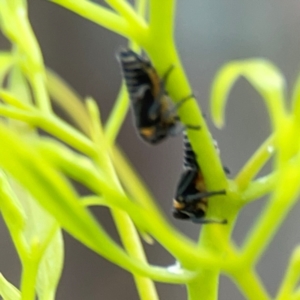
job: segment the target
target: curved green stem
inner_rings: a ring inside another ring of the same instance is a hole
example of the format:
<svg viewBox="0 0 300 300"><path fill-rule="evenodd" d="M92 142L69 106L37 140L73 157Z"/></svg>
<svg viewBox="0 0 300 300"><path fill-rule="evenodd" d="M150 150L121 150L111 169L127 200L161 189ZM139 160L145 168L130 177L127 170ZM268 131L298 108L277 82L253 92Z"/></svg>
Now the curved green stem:
<svg viewBox="0 0 300 300"><path fill-rule="evenodd" d="M174 0L164 0L163 2L159 0L150 0L150 16L149 37L152 43L157 43L157 40L161 39L162 36L165 39L173 39L174 27L174 17L175 13L176 1Z"/></svg>
<svg viewBox="0 0 300 300"><path fill-rule="evenodd" d="M151 203L151 198L139 180L135 181L135 175L126 171L122 166L127 164L124 161L120 168L128 175L124 178L122 174L118 172L124 186L128 191L131 196L135 199L144 199L138 206L135 202L130 201L112 188L110 182L106 183L97 171L89 166L88 162L79 157L66 148L62 150L61 145L56 151L56 147L45 144L42 153L48 160L54 163L72 178L84 184L90 189L96 193L102 195L105 191L105 198L110 199L111 203L128 211L134 220L137 216L142 222L143 228L147 229L154 237L178 259L185 265L189 265L192 270L196 262L207 267L220 265L220 261L207 253L197 250L196 245L187 238L174 229L170 225Z"/></svg>
<svg viewBox="0 0 300 300"><path fill-rule="evenodd" d="M138 261L140 261L147 265L147 260L142 246L141 241L136 229L126 210L122 210L111 208L112 215L123 244L126 250L130 256ZM100 166L103 168L103 162L105 162L106 178L111 182L111 186L114 186L116 191L121 195L125 195L122 187L117 176L110 157L109 154L109 146L107 145L101 125L100 116L97 105L94 101L87 101L87 106L91 115L92 124L94 129L95 143L96 148L101 147L102 151L102 154L99 153L96 162L102 162ZM143 300L149 299L150 300L155 300L158 298L156 293L154 284L149 278L133 274L139 294Z"/></svg>
<svg viewBox="0 0 300 300"><path fill-rule="evenodd" d="M258 178L258 179L250 183L248 186L243 192L241 196L242 203L243 205L249 203L249 202L259 200L260 198L268 193L272 192L278 180L278 173L275 172L266 176Z"/></svg>
<svg viewBox="0 0 300 300"><path fill-rule="evenodd" d="M80 97L68 84L53 71L49 69L46 69L46 81L47 89L51 97L56 104L62 109L81 130L88 136L90 136L90 132L91 126L88 114L85 106L82 99Z"/></svg>
<svg viewBox="0 0 300 300"><path fill-rule="evenodd" d="M257 150L242 168L238 175L236 176L235 181L240 191L244 191L247 187L251 180L252 180L274 153L274 144L275 136L271 135Z"/></svg>
<svg viewBox="0 0 300 300"><path fill-rule="evenodd" d="M187 284L188 300L195 300L199 299L212 300L217 300L218 298L219 273L219 271L209 270L202 270L199 277Z"/></svg>
<svg viewBox="0 0 300 300"><path fill-rule="evenodd" d="M134 32L131 25L122 17L108 9L101 6L101 5L90 2L92 1L80 0L75 1L71 0L51 0L51 1L64 7L78 14L83 17L88 19L97 24L117 33L126 37L130 39L133 38Z"/></svg>
<svg viewBox="0 0 300 300"><path fill-rule="evenodd" d="M294 251L294 252L290 260L289 265L287 269L279 290L275 299L278 300L284 300L289 299L290 295L291 296L294 289L299 280L300 276L300 247L297 247Z"/></svg>
<svg viewBox="0 0 300 300"><path fill-rule="evenodd" d="M291 162L279 174L277 185L273 195L267 204L249 235L243 247L243 258L248 265L254 264L259 258L267 246L289 211L297 199L296 195L299 189L300 174L297 168L299 167L299 156L298 159ZM287 189L286 183L288 183L288 187Z"/></svg>
<svg viewBox="0 0 300 300"><path fill-rule="evenodd" d="M126 87L123 83L115 104L107 122L106 121L105 130L105 135L107 142L111 145L113 144L120 129L126 116L128 109L129 105L129 101L128 94L126 88Z"/></svg>
<svg viewBox="0 0 300 300"><path fill-rule="evenodd" d="M20 292L16 287L6 280L2 274L0 272L0 296L4 297L2 298L4 299L8 299L21 300L21 296Z"/></svg>
<svg viewBox="0 0 300 300"><path fill-rule="evenodd" d="M140 31L143 27L145 30L148 26L142 17L140 17L128 2L123 0L106 0L107 3L113 8L122 16L127 20L127 21L135 30Z"/></svg>
<svg viewBox="0 0 300 300"><path fill-rule="evenodd" d="M247 270L241 270L237 273L233 275L233 279L237 284L241 291L243 293L247 300L271 300L271 298L268 294L265 288L262 284L256 272L250 269L245 269Z"/></svg>

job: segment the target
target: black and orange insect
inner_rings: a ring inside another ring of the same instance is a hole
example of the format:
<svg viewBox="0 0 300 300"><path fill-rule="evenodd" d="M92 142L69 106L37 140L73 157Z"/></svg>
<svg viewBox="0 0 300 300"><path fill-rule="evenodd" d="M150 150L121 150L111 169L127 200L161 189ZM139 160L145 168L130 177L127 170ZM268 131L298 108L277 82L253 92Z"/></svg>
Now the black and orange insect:
<svg viewBox="0 0 300 300"><path fill-rule="evenodd" d="M145 142L152 144L156 144L169 136L175 136L182 132L184 127L180 124L176 109L187 100L193 97L192 95L181 100L177 105L173 105L165 90L165 84L174 66L171 66L166 72L162 79L158 75L156 71L149 60L141 56L129 49L123 49L118 54L118 58L120 62L123 74L132 105L135 120L135 124L139 135ZM186 126L185 128L198 128L200 126Z"/></svg>
<svg viewBox="0 0 300 300"><path fill-rule="evenodd" d="M190 220L195 223L220 223L225 224L227 220L214 220L205 218L208 204L208 198L212 196L226 194L225 190L207 192L205 182L200 168L196 160L196 156L185 132L184 137L184 150L185 154L184 159L184 164L185 170L182 174L178 184L176 194L173 203L173 216L178 219L186 220Z"/></svg>

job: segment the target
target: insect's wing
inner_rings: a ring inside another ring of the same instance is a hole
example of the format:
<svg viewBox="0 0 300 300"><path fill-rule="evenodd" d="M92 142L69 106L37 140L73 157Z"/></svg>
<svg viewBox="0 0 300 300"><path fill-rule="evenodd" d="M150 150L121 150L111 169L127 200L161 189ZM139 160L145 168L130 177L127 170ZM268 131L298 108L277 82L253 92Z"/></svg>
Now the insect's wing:
<svg viewBox="0 0 300 300"><path fill-rule="evenodd" d="M187 196L193 194L198 193L198 192L195 187L195 181L197 177L198 173L198 171L196 170L192 170L188 169L182 174L178 184L177 187L176 195L175 199L180 199L180 198L184 199Z"/></svg>

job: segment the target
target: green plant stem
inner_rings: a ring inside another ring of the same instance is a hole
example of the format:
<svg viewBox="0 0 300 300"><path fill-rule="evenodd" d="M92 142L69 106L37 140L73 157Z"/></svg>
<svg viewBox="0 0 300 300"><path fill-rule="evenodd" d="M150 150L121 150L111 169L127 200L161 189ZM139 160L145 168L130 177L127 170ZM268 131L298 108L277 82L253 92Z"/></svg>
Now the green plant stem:
<svg viewBox="0 0 300 300"><path fill-rule="evenodd" d="M94 139L96 148L101 148L102 154L99 153L98 158L95 162L103 162L98 166L105 170L106 176L115 188L115 191L125 196L124 192L116 173L109 155L110 151L110 148L105 139L101 125L100 116L97 105L94 101L87 101L87 106L90 113L94 132ZM123 244L128 254L137 260L142 262L147 265L148 264L144 252L139 236L136 229L125 210L112 209L112 215ZM149 278L133 274L136 285L141 299L144 300L157 300L158 298L153 282ZM105 165L102 165L104 161Z"/></svg>
<svg viewBox="0 0 300 300"><path fill-rule="evenodd" d="M88 162L83 161L78 155L74 155L69 149L53 144L45 144L43 148L42 155L61 169L70 177L84 184L90 189L96 193L102 195L105 191L105 197L109 199L111 204L119 205L118 207L123 208L128 211L133 219L137 216L142 220L143 228L152 233L155 238L176 257L184 264L189 265L192 270L196 263L207 267L220 265L220 261L215 259L215 257L207 253L197 250L195 243L179 233L167 222L163 216L160 216L159 212L155 213L155 209L152 210L151 205L145 204L152 199L143 186L140 180L135 181L136 175L132 174L133 170L127 174L127 170L123 168L123 164L127 168L126 163L119 165L121 170L125 170L126 178L120 177L124 186L129 192L134 197L139 195L143 202L139 202L142 206L136 204L132 201L130 201L112 188L110 183L105 183L99 173L97 173L96 169L90 168Z"/></svg>
<svg viewBox="0 0 300 300"><path fill-rule="evenodd" d="M195 262L198 261L199 265L206 266L215 266L220 265L220 261L207 253L209 252L200 251L195 249L196 245L173 228L166 220L166 219L155 205L152 197L145 185L137 175L134 169L127 160L124 155L116 146L114 150L115 160L115 166L122 183L128 192L133 198L138 203L143 206L145 215L143 218L145 224L145 228L169 251L184 265L189 265L192 269Z"/></svg>
<svg viewBox="0 0 300 300"><path fill-rule="evenodd" d="M245 270L240 270L240 271L233 275L233 279L237 284L241 291L243 293L247 300L270 300L271 298L268 294L261 282L256 272L250 269L243 269Z"/></svg>
<svg viewBox="0 0 300 300"><path fill-rule="evenodd" d="M3 298L3 299L14 300L21 300L21 295L19 290L4 278L4 277L0 272L0 296L4 297Z"/></svg>
<svg viewBox="0 0 300 300"><path fill-rule="evenodd" d="M300 277L300 247L297 247L294 251L294 252L291 259L290 260L289 265L286 272L280 287L276 297L275 299L278 300L284 300L289 299Z"/></svg>
<svg viewBox="0 0 300 300"><path fill-rule="evenodd" d="M276 172L265 176L264 176L250 183L249 184L242 194L241 199L243 205L252 201L255 201L260 199L260 198L268 193L272 192L278 180L278 173Z"/></svg>
<svg viewBox="0 0 300 300"><path fill-rule="evenodd" d="M30 124L38 127L53 135L58 138L62 139L66 143L78 150L92 157L97 156L97 151L94 147L92 142L88 138L66 123L55 116L49 115L44 115L38 111L26 112L17 109L4 106L0 104L0 115L22 121L26 122Z"/></svg>
<svg viewBox="0 0 300 300"><path fill-rule="evenodd" d="M241 191L245 190L250 182L257 174L273 154L274 152L274 142L275 136L271 135L259 148L252 156L247 162L236 177L235 180L236 184L240 191Z"/></svg>
<svg viewBox="0 0 300 300"><path fill-rule="evenodd" d="M113 209L112 211L114 220L123 243L126 250L129 254L131 256L138 260L147 264L147 260L138 234L135 227L132 222L132 221L129 217L124 211ZM133 274L135 281L140 297L140 299L145 300L157 300L158 298L153 282L149 278L137 275L138 274Z"/></svg>
<svg viewBox="0 0 300 300"><path fill-rule="evenodd" d="M28 190L50 214L54 215L63 228L64 228L77 239L100 255L117 264L121 267L132 272L158 280L176 282L186 282L193 279L194 273L183 270L179 273L174 274L158 267L150 267L128 256L107 234L101 227L79 203L73 191L63 178L60 173L39 154L34 148L29 146L13 132L1 124L0 137L7 147L4 149L0 147L0 163L1 167L12 175L21 185L25 186ZM52 190L51 196L47 191Z"/></svg>
<svg viewBox="0 0 300 300"><path fill-rule="evenodd" d="M147 18L147 12L148 0L135 0L135 5L136 11L140 17L141 15L141 17L146 20Z"/></svg>
<svg viewBox="0 0 300 300"><path fill-rule="evenodd" d="M18 5L14 12L17 23L16 30L20 31L18 33L14 32L13 34L15 37L15 43L19 46L21 50L17 51L17 55L20 60L20 64L27 75L32 84L33 92L35 96L35 100L39 109L45 113L51 112L51 107L50 102L45 86L45 73L42 54L40 50L39 46L32 29L28 20L27 11L25 7ZM28 59L24 60L24 53L27 58Z"/></svg>
<svg viewBox="0 0 300 300"><path fill-rule="evenodd" d="M21 299L24 300L34 300L35 298L35 287L38 269L38 263L35 261L34 254L31 260L30 258L27 259L22 261L23 271L22 269L21 286Z"/></svg>
<svg viewBox="0 0 300 300"><path fill-rule="evenodd" d="M122 16L126 19L129 24L138 31L141 27L142 28L146 29L148 26L142 17L141 18L127 1L117 0L106 0L107 3L113 8Z"/></svg>
<svg viewBox="0 0 300 300"><path fill-rule="evenodd" d="M49 69L46 69L47 82L47 88L50 95L54 102L61 107L64 111L81 130L88 136L90 136L91 125L90 122L89 117L87 113L86 108L82 100L76 92L61 78L53 71Z"/></svg>
<svg viewBox="0 0 300 300"><path fill-rule="evenodd" d="M200 299L211 300L217 300L218 298L219 271L209 270L202 270L199 277L187 284L188 300L196 300ZM209 278L209 280L207 280L203 281L203 278Z"/></svg>
<svg viewBox="0 0 300 300"><path fill-rule="evenodd" d="M91 1L79 0L75 1L71 0L51 0L51 2L58 4L97 24L128 38L132 38L133 34L134 34L131 25L122 17L108 9L101 6L101 5L90 2Z"/></svg>
<svg viewBox="0 0 300 300"><path fill-rule="evenodd" d="M258 220L256 222L243 247L244 251L243 257L247 262L248 266L254 264L260 257L264 251L267 246L269 245L270 241L281 224L286 216L291 207L291 203L285 203L285 205L281 205L283 204L277 199L268 203Z"/></svg>
<svg viewBox="0 0 300 300"><path fill-rule="evenodd" d="M174 17L175 13L176 1L174 0L167 0L163 1L155 0L151 0L150 3L150 40L152 37L152 43L156 39L163 37L166 39L173 39L174 27Z"/></svg>
<svg viewBox="0 0 300 300"><path fill-rule="evenodd" d="M297 290L295 293L288 298L285 299L289 300L300 300L300 290Z"/></svg>
<svg viewBox="0 0 300 300"><path fill-rule="evenodd" d="M200 165L208 191L227 189L228 188L228 184L219 155L217 153L212 138L202 114L195 99L191 99L184 104L178 111L181 122L185 125L192 125L201 126L201 130L187 130L189 140L196 155L198 164ZM165 41L158 39L155 44L147 45L146 50L155 66L157 66L160 74L163 74L171 65L175 65L174 71L171 72L170 78L167 83L167 89L172 99L177 99L178 102L185 97L192 94L192 92L182 67L173 43L167 40ZM164 47L164 52L160 52L161 47Z"/></svg>
<svg viewBox="0 0 300 300"><path fill-rule="evenodd" d="M198 248L209 253L213 253L217 257L221 257L226 256L226 260L230 260L229 256L230 252L233 252L233 248L230 243L230 236L232 231L233 225L233 216L228 218L228 224L224 225L218 224L212 224L203 226L199 240ZM207 294L208 299L217 299L218 288L219 282L220 270L215 269L215 270L211 267L206 270L203 266L201 272L197 278L198 284L202 286L201 293L203 299Z"/></svg>
<svg viewBox="0 0 300 300"><path fill-rule="evenodd" d="M34 95L35 100L37 103L39 109L43 112L47 114L52 111L49 98L48 93L46 89L46 83L45 74L43 73L35 73L32 79L32 84Z"/></svg>
<svg viewBox="0 0 300 300"><path fill-rule="evenodd" d="M297 199L296 194L298 190L299 180L299 173L297 169L299 165L299 157L297 161L293 161L288 164L285 171L281 171L280 176L278 179L278 184L273 195L267 204L261 215L255 224L244 244L242 257L248 265L254 264L262 254L277 230L294 204ZM289 182L289 188L287 189L284 182Z"/></svg>
<svg viewBox="0 0 300 300"><path fill-rule="evenodd" d="M126 88L126 87L123 83L115 104L107 122L106 121L105 131L105 135L107 142L111 145L113 144L120 129L123 123L127 113L129 105L129 101L128 94Z"/></svg>

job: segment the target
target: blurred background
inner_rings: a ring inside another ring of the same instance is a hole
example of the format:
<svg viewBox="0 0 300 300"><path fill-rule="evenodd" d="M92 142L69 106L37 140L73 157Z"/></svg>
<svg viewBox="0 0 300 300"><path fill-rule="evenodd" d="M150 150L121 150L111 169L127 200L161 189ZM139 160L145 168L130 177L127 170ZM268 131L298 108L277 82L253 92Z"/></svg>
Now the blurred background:
<svg viewBox="0 0 300 300"><path fill-rule="evenodd" d="M225 63L231 60L255 57L266 57L280 68L287 78L288 92L292 86L299 71L300 49L300 4L298 0L226 0L178 0L177 15L176 38L179 51L189 79L215 138L218 142L223 162L231 171L232 178L238 172L245 162L268 135L270 130L268 115L262 101L246 81L240 79L233 90L226 111L226 126L221 131L214 128L210 120L209 105L210 86L215 73ZM60 75L82 96L91 95L98 101L103 120L107 118L118 92L121 81L119 66L114 56L119 47L126 44L124 39L46 0L28 0L31 23L41 46L46 64ZM66 248L64 269L57 296L58 300L104 299L111 300L120 299L137 300L138 296L131 275L85 248L65 233ZM172 199L178 179L182 169L182 137L172 138L161 144L151 148L140 141L133 128L131 114L129 114L118 138L119 143L156 198L159 205L173 224L184 233L194 239L198 238L200 226L191 223L173 220L170 215ZM299 220L300 207L295 207L270 245L269 249L259 262L258 271L270 292L274 295L280 282L292 250L300 241ZM20 265L5 227L1 220L0 229L0 269L6 278L17 285L19 281ZM264 204L264 199L254 202L241 212L233 235L237 244L241 243L257 217ZM145 246L150 263L166 266L174 263L173 258L157 244ZM186 299L185 287L157 283L158 291L162 299L182 300ZM227 278L222 277L220 287L220 300L243 299L242 295ZM116 232L109 213L106 209L96 209L95 212L111 234L118 240ZM0 49L9 49L9 44L0 33ZM263 172L269 171L267 166Z"/></svg>

